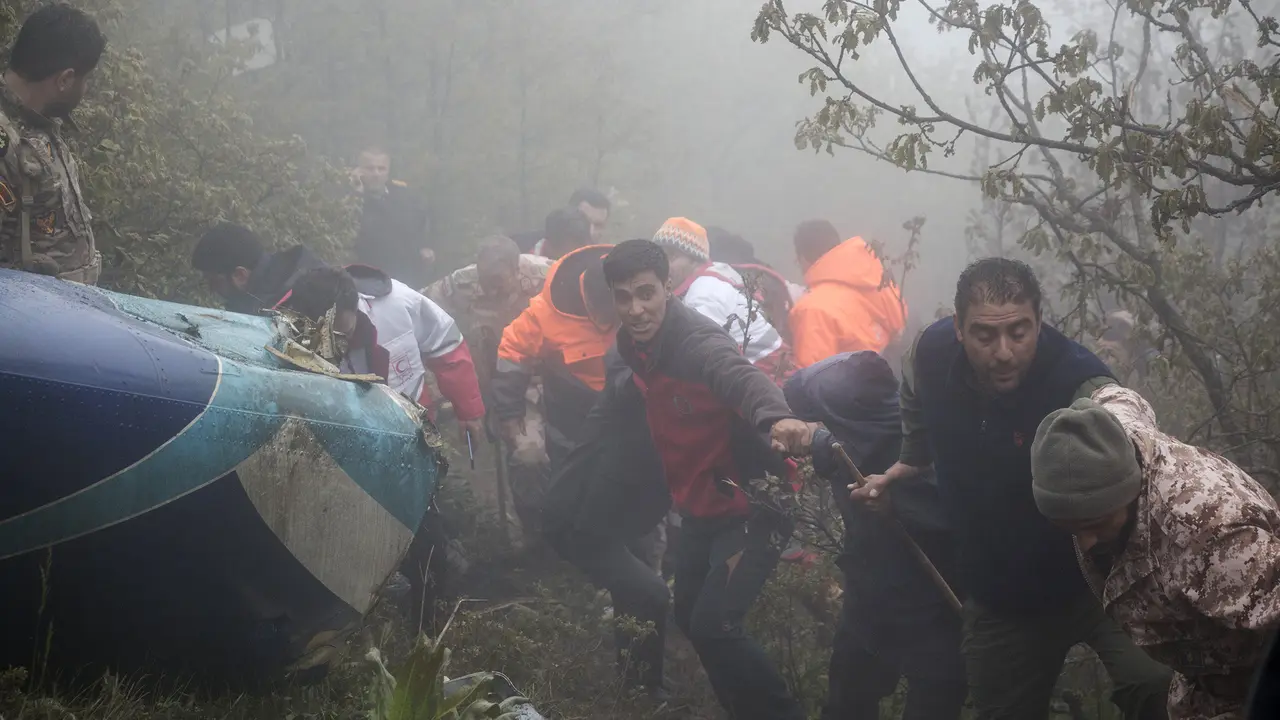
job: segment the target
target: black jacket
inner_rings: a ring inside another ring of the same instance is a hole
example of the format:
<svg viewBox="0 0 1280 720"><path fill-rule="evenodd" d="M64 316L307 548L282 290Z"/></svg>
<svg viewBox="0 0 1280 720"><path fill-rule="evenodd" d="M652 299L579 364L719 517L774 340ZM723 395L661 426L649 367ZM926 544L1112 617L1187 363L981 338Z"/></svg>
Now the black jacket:
<svg viewBox="0 0 1280 720"><path fill-rule="evenodd" d="M428 217L424 204L409 187L397 182L388 185L386 193L369 195L364 198L359 230L355 243L356 262L384 270L391 276L417 290L426 286L432 280L427 263L421 256L421 250L427 245Z"/></svg>
<svg viewBox="0 0 1280 720"><path fill-rule="evenodd" d="M264 256L250 277L245 294L225 300L226 309L235 312L253 314L275 307L292 289L295 282L309 270L327 265L303 245L296 245L285 250Z"/></svg>
<svg viewBox="0 0 1280 720"><path fill-rule="evenodd" d="M1022 384L1014 392L992 397L975 387L972 371L956 335L953 317L933 323L919 338L913 358L915 393L924 417L942 499L955 525L961 571L970 594L985 607L1002 613L1032 613L1058 609L1089 592L1079 567L1071 534L1051 524L1038 510L1032 495L1031 449L1039 424L1052 411L1069 406L1081 385L1090 379L1111 375L1109 368L1090 351L1043 323L1034 359Z"/></svg>
<svg viewBox="0 0 1280 720"><path fill-rule="evenodd" d="M864 476L882 473L896 462L902 442L896 378L885 360L872 351L839 354L797 372L785 385L786 400L802 420L823 423L827 429L814 435L813 464L819 475L828 479L844 523L843 551L838 562L846 577L846 592L876 623L911 622L939 612L951 613L945 598L889 524L895 516L955 590L956 578L952 534L940 501L932 472L895 484L892 494L892 516L883 515L849 499L848 485L854 480L832 446L838 441Z"/></svg>
<svg viewBox="0 0 1280 720"><path fill-rule="evenodd" d="M629 542L646 534L668 513L672 499L663 478L662 469L648 429L643 397L632 379L632 374L615 351L607 357L607 383L597 402L585 418L583 439L554 470L543 511L544 532L553 545L561 538L574 537L573 542L581 542L583 538Z"/></svg>

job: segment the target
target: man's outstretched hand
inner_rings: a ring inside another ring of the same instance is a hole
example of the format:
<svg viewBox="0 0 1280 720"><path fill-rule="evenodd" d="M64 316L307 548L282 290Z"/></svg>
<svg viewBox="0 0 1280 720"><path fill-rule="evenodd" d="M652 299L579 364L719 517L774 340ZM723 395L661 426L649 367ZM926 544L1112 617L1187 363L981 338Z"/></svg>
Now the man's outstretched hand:
<svg viewBox="0 0 1280 720"><path fill-rule="evenodd" d="M848 486L851 499L856 502L862 502L875 509L884 509L887 505L890 486L898 480L911 478L919 474L923 469L897 462L883 474L865 477L865 484L859 485L852 484Z"/></svg>
<svg viewBox="0 0 1280 720"><path fill-rule="evenodd" d="M772 426L770 435L772 448L777 452L797 456L809 455L813 433L813 428L805 422L795 419L785 419L779 421Z"/></svg>
<svg viewBox="0 0 1280 720"><path fill-rule="evenodd" d="M873 510L881 511L887 509L889 497L888 491L892 480L887 476L883 474L865 477L865 484L861 485L852 484L848 486L852 500L864 503Z"/></svg>

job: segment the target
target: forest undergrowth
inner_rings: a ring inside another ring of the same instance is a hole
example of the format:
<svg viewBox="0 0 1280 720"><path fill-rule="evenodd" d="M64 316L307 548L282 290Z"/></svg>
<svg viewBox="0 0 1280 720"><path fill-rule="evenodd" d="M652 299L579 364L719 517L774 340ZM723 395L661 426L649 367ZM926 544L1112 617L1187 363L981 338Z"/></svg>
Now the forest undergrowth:
<svg viewBox="0 0 1280 720"><path fill-rule="evenodd" d="M441 642L452 652L445 673L452 678L483 671L503 672L545 717L568 720L600 718L716 720L723 717L689 642L674 630L667 637L667 672L673 699L661 704L618 683L608 595L592 589L583 578L544 549L515 554L506 549L494 521L477 510L467 491L464 470L448 484L443 494L452 532L467 559L465 572L455 573L452 597L437 607L438 617L450 618ZM0 720L396 720L377 708L378 667L367 658L372 647L394 673L405 664L419 634L398 602L388 599L381 602L324 679L308 682L281 682L267 691L221 693L168 679L104 674L98 681L73 690L51 681L34 688L26 668L11 668L0 674ZM800 509L815 516L800 523L802 535L820 552L813 564L782 564L748 618L752 633L761 640L812 717L818 717L826 690L829 649L840 607L838 574L831 549L819 536L839 535L838 527L816 527L831 505L819 500ZM1115 716L1106 699L1105 679L1091 655L1073 653L1055 704L1056 717L1099 720ZM904 703L904 686L882 703L882 718L900 718Z"/></svg>

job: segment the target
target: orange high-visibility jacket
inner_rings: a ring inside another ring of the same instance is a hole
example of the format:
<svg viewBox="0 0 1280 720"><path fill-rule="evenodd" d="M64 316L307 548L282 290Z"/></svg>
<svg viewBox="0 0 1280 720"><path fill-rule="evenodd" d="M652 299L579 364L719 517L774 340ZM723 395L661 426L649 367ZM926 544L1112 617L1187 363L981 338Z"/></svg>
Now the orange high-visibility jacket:
<svg viewBox="0 0 1280 720"><path fill-rule="evenodd" d="M598 263L612 246L596 245L578 249L556 261L549 270L542 292L531 300L528 307L504 330L498 350L497 370L493 380L494 412L498 418L523 417L525 410L525 392L534 373L542 376L549 423L555 424L553 405L564 406L565 418L585 416L605 382L605 356L615 340L616 327L600 328L588 315L582 287L582 276L589 264Z"/></svg>
<svg viewBox="0 0 1280 720"><path fill-rule="evenodd" d="M906 322L905 306L896 285L891 282L881 289L884 267L862 239L854 236L825 254L806 271L805 280L809 290L795 304L790 313L790 325L794 340L793 348L796 366L803 368L840 353L867 350L881 352L903 332Z"/></svg>

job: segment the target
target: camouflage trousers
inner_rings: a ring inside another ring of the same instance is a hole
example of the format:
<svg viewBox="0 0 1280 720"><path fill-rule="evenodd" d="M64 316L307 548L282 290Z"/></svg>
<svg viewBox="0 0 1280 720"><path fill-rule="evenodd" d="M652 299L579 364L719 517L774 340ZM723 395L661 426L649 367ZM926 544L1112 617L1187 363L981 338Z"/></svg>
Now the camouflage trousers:
<svg viewBox="0 0 1280 720"><path fill-rule="evenodd" d="M0 263L0 267L10 269L25 270L39 274L52 275L60 279L90 285L96 285L101 274L102 262L102 257L100 252L95 251L92 262L84 266L68 271L56 273L48 272L39 272L44 268L36 267L25 267L18 263L12 264Z"/></svg>

